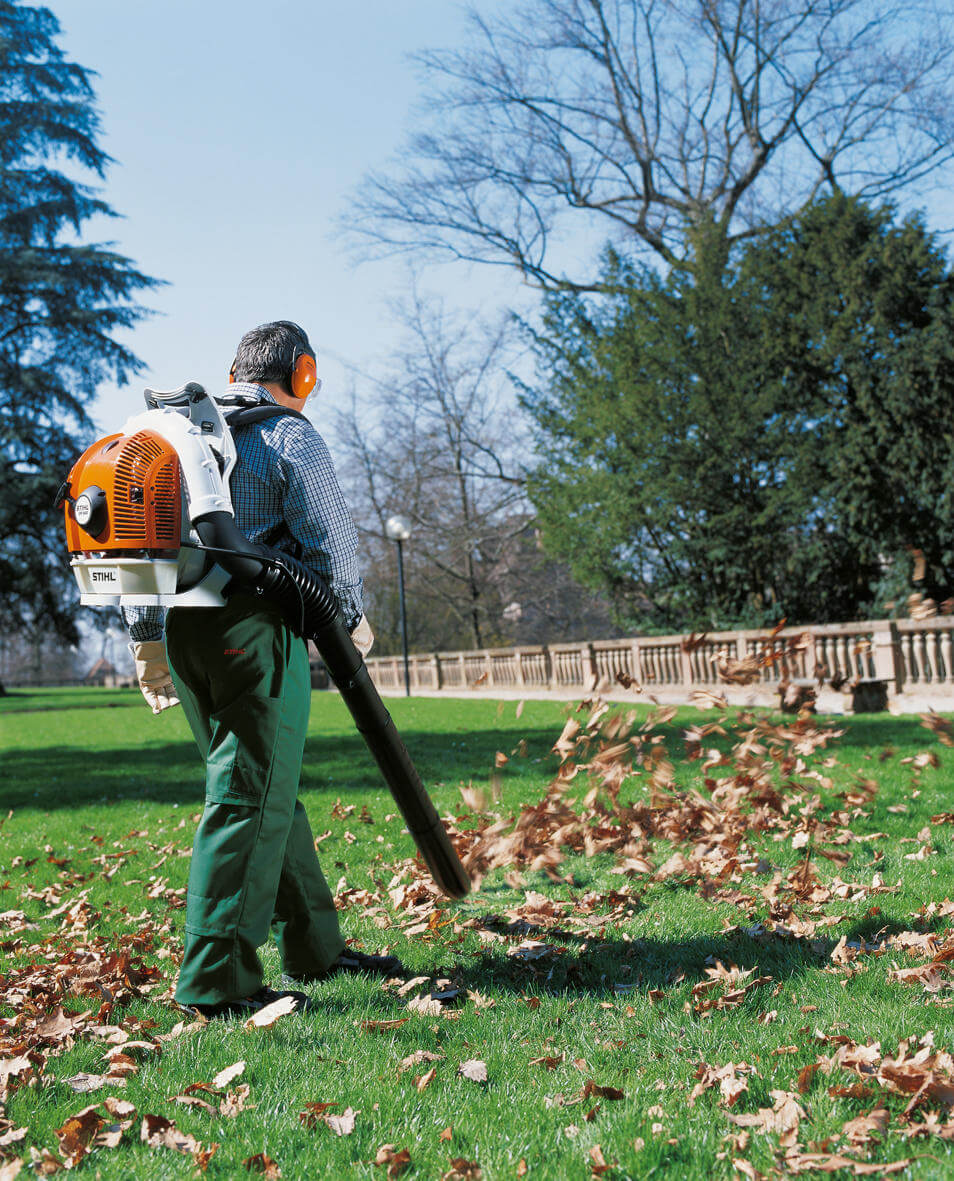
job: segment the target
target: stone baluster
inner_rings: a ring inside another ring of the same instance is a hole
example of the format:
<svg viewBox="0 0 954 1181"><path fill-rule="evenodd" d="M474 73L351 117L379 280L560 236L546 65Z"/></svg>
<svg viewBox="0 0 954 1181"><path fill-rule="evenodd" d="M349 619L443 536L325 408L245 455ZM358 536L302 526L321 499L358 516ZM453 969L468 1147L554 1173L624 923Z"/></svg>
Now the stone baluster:
<svg viewBox="0 0 954 1181"><path fill-rule="evenodd" d="M918 645L921 662L923 680L926 682L931 682L935 679L930 656L927 631L918 633Z"/></svg>
<svg viewBox="0 0 954 1181"><path fill-rule="evenodd" d="M905 663L906 673L906 681L916 683L920 680L918 667L915 654L914 635L909 631L904 633L902 645Z"/></svg>

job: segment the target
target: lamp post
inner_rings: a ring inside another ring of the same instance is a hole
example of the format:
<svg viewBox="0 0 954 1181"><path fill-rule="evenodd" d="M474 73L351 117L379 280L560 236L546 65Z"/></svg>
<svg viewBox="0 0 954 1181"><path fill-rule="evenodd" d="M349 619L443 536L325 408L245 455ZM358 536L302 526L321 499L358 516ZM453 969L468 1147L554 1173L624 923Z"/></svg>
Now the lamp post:
<svg viewBox="0 0 954 1181"><path fill-rule="evenodd" d="M385 524L385 532L387 537L396 542L398 557L399 589L405 692L410 697L410 686L404 573L403 560L403 543L409 539L411 535L410 525L404 517L397 515L389 517Z"/></svg>

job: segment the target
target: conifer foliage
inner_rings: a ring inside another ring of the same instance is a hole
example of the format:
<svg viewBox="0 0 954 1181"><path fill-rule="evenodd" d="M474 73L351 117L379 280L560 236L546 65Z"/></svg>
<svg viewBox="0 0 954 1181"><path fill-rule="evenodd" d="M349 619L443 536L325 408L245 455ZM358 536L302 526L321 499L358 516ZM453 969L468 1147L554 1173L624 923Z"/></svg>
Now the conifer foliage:
<svg viewBox="0 0 954 1181"><path fill-rule="evenodd" d="M84 226L91 218L114 213L93 187L78 180L78 175L101 181L111 160L97 142L99 127L90 72L67 58L56 43L60 25L50 10L9 0L0 0L0 483L4 492L0 499L0 626L75 639L75 589L63 552L61 511L52 508L56 488L94 431L88 412L98 385L107 379L123 382L141 366L137 358L114 338L115 331L134 325L145 313L133 297L156 283L107 246L83 241Z"/></svg>

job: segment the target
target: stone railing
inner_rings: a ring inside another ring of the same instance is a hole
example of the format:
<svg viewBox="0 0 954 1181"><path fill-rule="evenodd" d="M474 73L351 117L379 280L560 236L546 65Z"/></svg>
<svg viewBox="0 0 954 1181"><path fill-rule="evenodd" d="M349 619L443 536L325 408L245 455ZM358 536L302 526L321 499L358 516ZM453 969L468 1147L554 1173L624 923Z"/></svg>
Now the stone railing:
<svg viewBox="0 0 954 1181"><path fill-rule="evenodd" d="M769 642L767 631L746 630L709 633L701 641L685 636L652 636L537 646L416 654L408 658L412 694L569 697L596 690L607 696L632 698L637 685L640 697L669 702L686 702L698 689L726 695L731 702L775 703L780 682L818 686L819 708L844 708L844 695L859 684L880 687L897 709L954 708L954 617L944 616L925 620L875 621L787 628ZM394 657L371 657L366 663L381 693L404 693L403 659ZM754 683L727 683L719 670L731 672L733 663L764 654L768 642L775 659L761 667Z"/></svg>

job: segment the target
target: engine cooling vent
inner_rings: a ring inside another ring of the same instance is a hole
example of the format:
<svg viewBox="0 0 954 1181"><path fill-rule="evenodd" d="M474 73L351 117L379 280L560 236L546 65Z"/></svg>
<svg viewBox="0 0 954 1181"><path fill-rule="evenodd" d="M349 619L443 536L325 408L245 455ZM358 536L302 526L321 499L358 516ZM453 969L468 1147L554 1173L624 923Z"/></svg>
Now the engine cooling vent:
<svg viewBox="0 0 954 1181"><path fill-rule="evenodd" d="M162 438L149 431L142 431L122 440L114 464L115 475L112 511L112 535L115 543L131 547L165 548L177 546L179 542L180 510L180 475L178 459Z"/></svg>
<svg viewBox="0 0 954 1181"><path fill-rule="evenodd" d="M180 507L179 498L179 465L176 457L172 456L159 468L155 478L155 535L157 542L172 545L178 544Z"/></svg>

